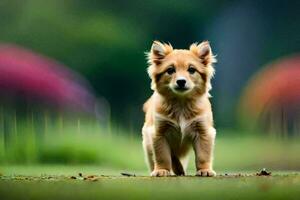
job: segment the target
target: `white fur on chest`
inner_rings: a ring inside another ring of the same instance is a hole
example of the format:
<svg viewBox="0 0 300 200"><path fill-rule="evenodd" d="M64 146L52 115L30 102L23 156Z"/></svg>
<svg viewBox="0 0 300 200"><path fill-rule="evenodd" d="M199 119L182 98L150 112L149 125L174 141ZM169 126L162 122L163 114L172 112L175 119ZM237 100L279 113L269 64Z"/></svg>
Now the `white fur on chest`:
<svg viewBox="0 0 300 200"><path fill-rule="evenodd" d="M178 129L178 133L176 134L181 134L181 137L182 139L187 136L192 136L190 135L194 134L189 127L190 127L193 122L198 121L204 121L205 116L204 115L195 117L196 118L191 119L187 119L182 115L180 116L178 120L173 120L166 117L162 115L158 114L156 114L155 117L155 121L158 123L163 123L167 121L168 122Z"/></svg>
<svg viewBox="0 0 300 200"><path fill-rule="evenodd" d="M192 122L192 120L188 120L184 118L185 117L181 115L178 122L178 125L180 129L180 131L182 135L183 138L186 134L186 131L188 127L189 127Z"/></svg>

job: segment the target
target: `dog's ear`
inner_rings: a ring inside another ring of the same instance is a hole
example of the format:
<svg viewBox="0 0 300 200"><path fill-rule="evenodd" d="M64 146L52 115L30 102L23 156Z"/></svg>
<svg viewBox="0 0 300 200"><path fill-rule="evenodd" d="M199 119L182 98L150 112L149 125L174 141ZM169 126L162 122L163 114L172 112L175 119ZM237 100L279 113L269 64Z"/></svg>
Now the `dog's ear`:
<svg viewBox="0 0 300 200"><path fill-rule="evenodd" d="M212 52L210 45L208 41L205 41L199 44L195 43L190 46L190 51L191 51L198 57L199 57L203 65L209 65L216 62L215 58Z"/></svg>
<svg viewBox="0 0 300 200"><path fill-rule="evenodd" d="M159 65L165 57L167 55L173 50L172 46L169 44L162 43L158 41L154 41L151 48L150 52L148 54L148 61L150 64L154 64Z"/></svg>

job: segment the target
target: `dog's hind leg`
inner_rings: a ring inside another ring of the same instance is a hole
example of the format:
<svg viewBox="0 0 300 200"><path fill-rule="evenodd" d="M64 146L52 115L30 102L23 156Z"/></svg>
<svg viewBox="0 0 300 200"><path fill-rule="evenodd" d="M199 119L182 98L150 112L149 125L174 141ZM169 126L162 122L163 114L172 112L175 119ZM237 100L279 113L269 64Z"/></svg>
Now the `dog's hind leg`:
<svg viewBox="0 0 300 200"><path fill-rule="evenodd" d="M183 166L182 165L181 161L179 159L176 155L172 155L171 157L172 161L172 169L175 175L179 176L183 176L185 175L185 171Z"/></svg>
<svg viewBox="0 0 300 200"><path fill-rule="evenodd" d="M189 155L187 155L181 158L180 159L182 165L185 172L187 171L188 164L189 162L189 157L190 159Z"/></svg>

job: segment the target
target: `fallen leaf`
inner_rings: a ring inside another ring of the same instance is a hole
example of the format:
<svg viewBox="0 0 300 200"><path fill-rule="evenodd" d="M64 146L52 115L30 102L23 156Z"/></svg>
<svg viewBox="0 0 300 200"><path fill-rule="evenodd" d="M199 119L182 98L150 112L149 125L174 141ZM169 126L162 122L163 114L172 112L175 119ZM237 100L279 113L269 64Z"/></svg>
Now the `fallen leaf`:
<svg viewBox="0 0 300 200"><path fill-rule="evenodd" d="M268 172L264 167L260 172L255 175L260 176L270 176L271 174L271 172Z"/></svg>
<svg viewBox="0 0 300 200"><path fill-rule="evenodd" d="M129 177L136 177L136 175L134 174L123 172L122 171L121 175Z"/></svg>

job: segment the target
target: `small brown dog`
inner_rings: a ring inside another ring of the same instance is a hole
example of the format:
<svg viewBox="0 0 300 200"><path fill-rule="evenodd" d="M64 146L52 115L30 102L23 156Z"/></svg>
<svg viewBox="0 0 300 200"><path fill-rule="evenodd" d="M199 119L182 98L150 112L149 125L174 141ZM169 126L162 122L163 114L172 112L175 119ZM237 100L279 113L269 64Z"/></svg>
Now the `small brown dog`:
<svg viewBox="0 0 300 200"><path fill-rule="evenodd" d="M216 174L212 168L214 143L216 132L213 126L213 119L210 101L209 101L211 85L210 81L214 73L214 69L212 64L216 61L210 47L209 42L205 41L200 44L192 44L189 50L175 49L170 45L154 41L151 50L148 54L148 61L149 65L148 72L152 80L151 87L154 91L153 94L144 105L144 110L146 114L143 129L143 145L146 156L151 171L151 176L167 176L171 174L171 170L177 175L185 175L188 160L187 155L191 145L195 151L196 175L201 176L215 176Z"/></svg>

